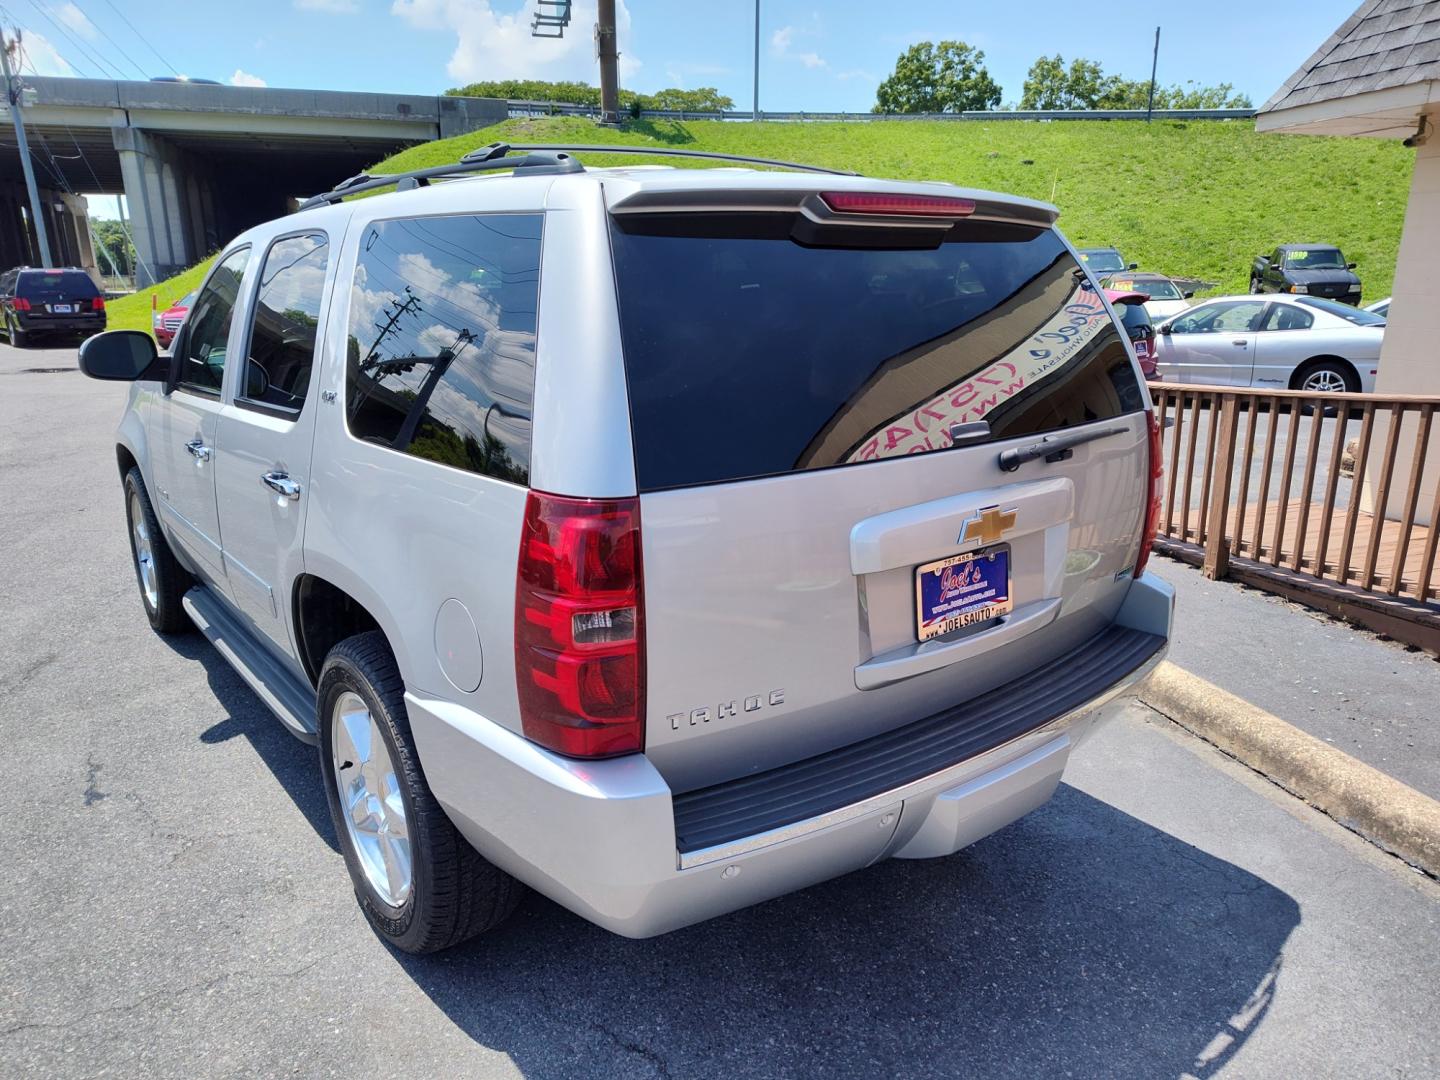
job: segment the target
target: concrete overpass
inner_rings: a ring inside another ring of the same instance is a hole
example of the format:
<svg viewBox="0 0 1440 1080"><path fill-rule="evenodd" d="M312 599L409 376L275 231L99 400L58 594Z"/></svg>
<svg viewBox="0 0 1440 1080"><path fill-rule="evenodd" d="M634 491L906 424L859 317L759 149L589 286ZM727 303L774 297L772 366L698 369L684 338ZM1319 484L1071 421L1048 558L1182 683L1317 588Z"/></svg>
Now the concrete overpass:
<svg viewBox="0 0 1440 1080"><path fill-rule="evenodd" d="M218 86L201 84L28 77L24 115L57 263L86 265L89 246L79 201L65 196L74 192L126 194L141 286L165 278L198 260L248 226L286 213L293 198L321 191L407 145L468 132L506 119L506 102L490 99ZM0 268L37 261L18 156L0 151Z"/></svg>

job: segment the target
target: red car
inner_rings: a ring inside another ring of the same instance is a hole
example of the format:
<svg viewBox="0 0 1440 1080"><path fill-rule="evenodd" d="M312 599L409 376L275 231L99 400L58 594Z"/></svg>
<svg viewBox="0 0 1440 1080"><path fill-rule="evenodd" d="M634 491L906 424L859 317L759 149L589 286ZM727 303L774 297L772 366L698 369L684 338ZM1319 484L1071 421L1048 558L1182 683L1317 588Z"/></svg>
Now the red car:
<svg viewBox="0 0 1440 1080"><path fill-rule="evenodd" d="M1144 305L1149 299L1148 294L1133 291L1127 292L1105 289L1105 295L1120 316L1132 343L1144 377L1148 381L1157 381L1162 378L1157 371L1157 367L1154 326Z"/></svg>
<svg viewBox="0 0 1440 1080"><path fill-rule="evenodd" d="M169 348L190 307L195 300L197 293L191 292L173 303L170 307L162 312L157 312L153 318L153 333L161 348Z"/></svg>

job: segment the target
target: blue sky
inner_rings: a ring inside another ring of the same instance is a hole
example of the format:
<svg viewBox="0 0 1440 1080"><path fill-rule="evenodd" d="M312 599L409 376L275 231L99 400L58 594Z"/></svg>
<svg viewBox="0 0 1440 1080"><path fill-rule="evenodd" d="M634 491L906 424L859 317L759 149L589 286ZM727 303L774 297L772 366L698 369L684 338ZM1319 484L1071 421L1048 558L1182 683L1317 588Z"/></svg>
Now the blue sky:
<svg viewBox="0 0 1440 1080"><path fill-rule="evenodd" d="M563 42L543 42L528 36L530 0L190 0L2 0L0 18L26 30L28 56L42 74L70 73L133 78L179 72L231 82L262 82L271 86L433 93L457 84L488 77L595 78L590 35L595 0L576 0L574 25ZM864 110L873 104L875 87L909 43L955 37L982 48L1007 101L1018 100L1026 68L1040 54L1082 55L1100 61L1108 71L1138 79L1148 75L1151 41L1157 23L1163 26L1159 77L1162 82L1230 82L1260 103L1355 9L1357 0L1125 5L1032 0L1026 3L914 0L910 2L761 0L761 104L769 109ZM750 103L754 4L748 0L621 0L622 82L640 91L715 84L745 108ZM125 23L120 13L150 41L149 46Z"/></svg>

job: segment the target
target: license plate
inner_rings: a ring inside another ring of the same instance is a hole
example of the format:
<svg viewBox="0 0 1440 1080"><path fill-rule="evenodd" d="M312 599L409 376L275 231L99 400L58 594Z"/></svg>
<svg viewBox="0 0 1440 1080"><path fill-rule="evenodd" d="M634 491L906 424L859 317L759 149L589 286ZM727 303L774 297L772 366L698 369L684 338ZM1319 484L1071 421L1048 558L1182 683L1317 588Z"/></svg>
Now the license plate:
<svg viewBox="0 0 1440 1080"><path fill-rule="evenodd" d="M1001 545L921 565L916 571L917 631L922 641L1008 614L1014 607L1010 583L1009 546Z"/></svg>
<svg viewBox="0 0 1440 1080"><path fill-rule="evenodd" d="M72 314L74 309L72 304L54 304L50 306L51 312L55 314Z"/></svg>

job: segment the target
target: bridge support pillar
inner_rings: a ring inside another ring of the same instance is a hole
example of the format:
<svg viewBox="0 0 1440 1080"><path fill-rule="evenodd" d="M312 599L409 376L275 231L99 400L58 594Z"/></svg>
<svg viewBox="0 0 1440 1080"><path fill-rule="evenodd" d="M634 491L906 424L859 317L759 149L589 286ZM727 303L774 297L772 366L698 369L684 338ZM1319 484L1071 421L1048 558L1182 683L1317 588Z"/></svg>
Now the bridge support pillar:
<svg viewBox="0 0 1440 1080"><path fill-rule="evenodd" d="M218 231L214 221L214 200L210 197L208 172L200 162L159 135L141 129L119 126L112 128L113 142L118 152L137 257L137 286L142 288L169 277L200 260L219 243Z"/></svg>

